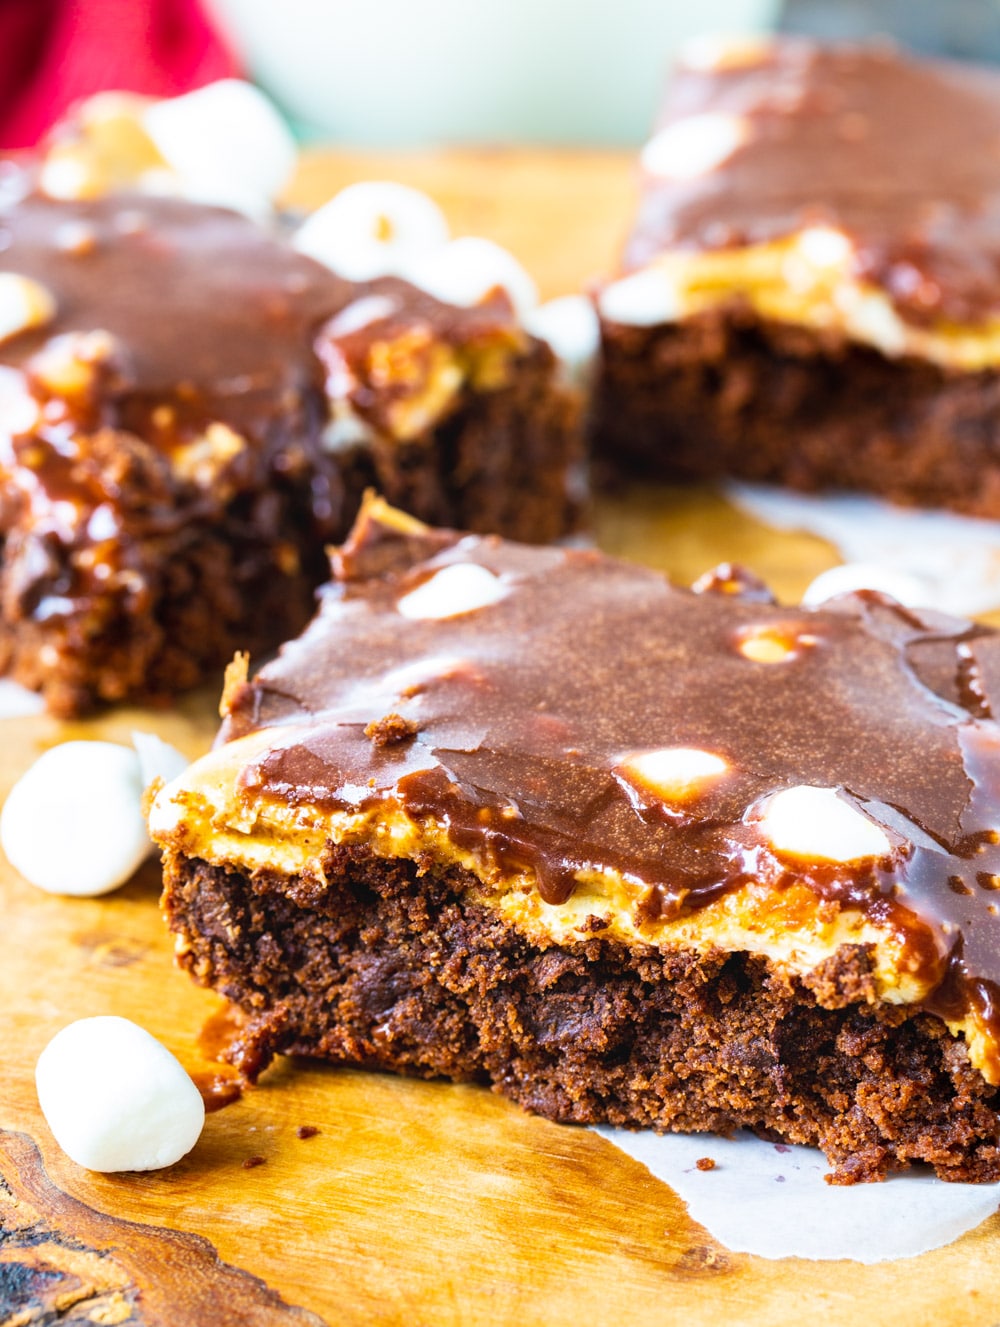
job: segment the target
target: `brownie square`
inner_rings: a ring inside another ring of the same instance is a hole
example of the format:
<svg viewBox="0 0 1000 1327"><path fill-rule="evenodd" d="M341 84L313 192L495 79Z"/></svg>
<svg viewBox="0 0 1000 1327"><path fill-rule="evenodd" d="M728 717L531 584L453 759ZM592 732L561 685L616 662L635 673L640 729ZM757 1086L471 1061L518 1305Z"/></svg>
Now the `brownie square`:
<svg viewBox="0 0 1000 1327"><path fill-rule="evenodd" d="M235 213L177 199L118 193L95 199L55 200L31 190L28 178L21 189L7 188L0 203L0 670L43 693L52 712L70 716L107 701L161 701L216 675L236 649L271 649L306 623L326 567L325 545L344 536L369 485L426 519L548 541L572 528L578 505L578 402L549 346L526 332L500 287L469 309L445 304L399 279L351 283L297 252L279 235Z"/></svg>
<svg viewBox="0 0 1000 1327"><path fill-rule="evenodd" d="M828 47L789 37L772 41L696 43L676 70L654 135L643 151L641 198L619 278L598 293L603 355L594 411L594 446L610 470L687 481L733 476L809 489L852 487L904 503L938 506L994 518L1000 515L1000 165L1000 75L978 67L910 58L887 45Z"/></svg>
<svg viewBox="0 0 1000 1327"><path fill-rule="evenodd" d="M825 1149L839 1183L877 1178L922 1161L948 1179L995 1180L1000 1176L1000 922L997 909L1000 735L994 713L1000 635L988 628L905 608L871 591L843 597L818 610L780 607L754 579L725 566L690 590L591 550L538 548L430 529L374 500L365 505L311 626L251 679L243 658L230 671L216 748L153 798L150 831L164 850L165 909L183 968L239 1005L246 1019L234 1055L251 1079L280 1051L422 1076L478 1081L555 1120L685 1131L751 1129Z"/></svg>

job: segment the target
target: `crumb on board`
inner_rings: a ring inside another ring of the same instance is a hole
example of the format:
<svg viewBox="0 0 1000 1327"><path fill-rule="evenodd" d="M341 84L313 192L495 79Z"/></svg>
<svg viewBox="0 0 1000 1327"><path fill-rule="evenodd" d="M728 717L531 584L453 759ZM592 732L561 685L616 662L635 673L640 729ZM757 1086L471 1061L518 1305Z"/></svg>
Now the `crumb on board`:
<svg viewBox="0 0 1000 1327"><path fill-rule="evenodd" d="M313 1137L321 1133L320 1129L316 1126L305 1124L297 1127L296 1132L297 1139L305 1140Z"/></svg>
<svg viewBox="0 0 1000 1327"><path fill-rule="evenodd" d="M716 1168L716 1162L712 1157L705 1156L696 1160L696 1169L700 1171L710 1171Z"/></svg>
<svg viewBox="0 0 1000 1327"><path fill-rule="evenodd" d="M244 1169L253 1169L266 1164L266 1157L255 1154L245 1159L242 1164Z"/></svg>

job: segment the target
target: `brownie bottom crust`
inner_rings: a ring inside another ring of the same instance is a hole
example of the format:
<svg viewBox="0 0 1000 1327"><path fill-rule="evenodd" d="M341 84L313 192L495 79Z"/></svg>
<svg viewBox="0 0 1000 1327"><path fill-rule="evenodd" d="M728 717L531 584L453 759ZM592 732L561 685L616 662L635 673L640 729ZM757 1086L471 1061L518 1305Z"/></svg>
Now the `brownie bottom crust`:
<svg viewBox="0 0 1000 1327"><path fill-rule="evenodd" d="M194 859L168 858L163 901L182 965L201 983L221 991L249 1016L235 1055L251 1079L279 1052L423 1077L480 1081L532 1111L560 1122L726 1133L745 1127L769 1137L818 1146L828 1155L835 1183L876 1180L919 1161L947 1180L991 1181L1000 1178L1000 1096L969 1063L963 1045L932 1015L871 1003L870 959L865 948L845 948L806 983L783 976L758 957L717 952L707 956L630 948L601 936L601 918L572 946L536 946L469 895L477 883L461 869L443 873L334 846L325 864L328 886L262 871L251 876Z"/></svg>
<svg viewBox="0 0 1000 1327"><path fill-rule="evenodd" d="M646 328L604 324L602 362L592 418L593 449L606 472L676 481L711 480L726 476L784 484L804 491L841 487L866 491L903 504L943 507L983 517L1000 518L1000 371L954 372L914 357L894 359L835 335L762 320L743 306L726 306L675 324Z"/></svg>

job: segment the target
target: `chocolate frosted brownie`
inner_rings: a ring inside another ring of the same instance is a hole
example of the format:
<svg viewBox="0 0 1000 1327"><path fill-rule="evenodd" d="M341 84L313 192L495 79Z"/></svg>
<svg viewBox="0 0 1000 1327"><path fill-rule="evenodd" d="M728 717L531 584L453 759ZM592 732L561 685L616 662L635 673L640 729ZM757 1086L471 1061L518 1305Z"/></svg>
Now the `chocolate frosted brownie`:
<svg viewBox="0 0 1000 1327"><path fill-rule="evenodd" d="M334 575L311 627L250 681L243 660L230 672L218 747L154 797L150 828L165 852L165 906L182 966L241 1006L249 1018L243 1050L256 1070L276 1051L426 1076L477 1080L555 1120L686 1130L754 1129L823 1148L845 1184L925 1161L946 1179L1000 1179L1000 846L1000 636L984 626L911 611L872 591L846 596L819 610L777 606L760 583L725 566L689 590L593 551L544 549L432 530L373 501L333 560Z"/></svg>
<svg viewBox="0 0 1000 1327"><path fill-rule="evenodd" d="M596 405L596 441L601 456L615 469L679 479L732 475L800 487L850 486L911 504L940 505L984 516L1000 517L1000 127L1000 74L973 67L905 58L889 47L825 48L803 40L697 44L676 71L656 134L642 152L642 196L620 278L597 297L603 325L603 363Z"/></svg>
<svg viewBox="0 0 1000 1327"><path fill-rule="evenodd" d="M344 536L368 484L427 519L546 541L564 533L572 519L571 470L576 461L575 404L548 346L527 334L499 286L470 308L451 306L396 278L347 282L236 212L137 194L57 200L27 189L27 177L10 171L0 198L0 671L43 691L54 712L71 715L99 702L166 697L215 674L236 648L266 649L302 629L325 571L324 544Z"/></svg>

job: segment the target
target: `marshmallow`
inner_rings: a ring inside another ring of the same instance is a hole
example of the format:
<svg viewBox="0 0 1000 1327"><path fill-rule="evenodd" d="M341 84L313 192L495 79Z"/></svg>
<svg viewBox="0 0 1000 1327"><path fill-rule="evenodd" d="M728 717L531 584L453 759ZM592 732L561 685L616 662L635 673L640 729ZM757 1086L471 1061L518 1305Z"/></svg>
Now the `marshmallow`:
<svg viewBox="0 0 1000 1327"><path fill-rule="evenodd" d="M817 268L839 268L846 264L852 253L852 244L843 232L827 226L814 226L805 228L798 236L797 247L801 255L810 266Z"/></svg>
<svg viewBox="0 0 1000 1327"><path fill-rule="evenodd" d="M56 312L56 303L48 289L37 281L19 274L0 272L0 343L51 322Z"/></svg>
<svg viewBox="0 0 1000 1327"><path fill-rule="evenodd" d="M371 446L377 436L373 427L355 411L349 402L341 399L331 399L330 404L330 415L321 435L321 446L324 452L331 454L350 452L362 446Z"/></svg>
<svg viewBox="0 0 1000 1327"><path fill-rule="evenodd" d="M141 810L143 787L154 777L171 777L187 766L183 757L167 744L146 735L137 735L140 751L102 741L70 741L54 747L44 753L13 787L0 813L0 844L14 868L29 882L52 894L91 897L109 893L129 879L152 851Z"/></svg>
<svg viewBox="0 0 1000 1327"><path fill-rule="evenodd" d="M630 757L619 765L616 772L641 791L649 792L667 803L683 802L697 795L727 771L729 765L721 756L697 748L673 747L654 750Z"/></svg>
<svg viewBox="0 0 1000 1327"><path fill-rule="evenodd" d="M627 326L653 326L676 321L682 314L682 306L677 286L660 267L650 267L631 274L609 285L601 292L598 302L600 313L607 321Z"/></svg>
<svg viewBox="0 0 1000 1327"><path fill-rule="evenodd" d="M477 564L459 563L444 567L417 588L398 600L397 609L404 617L415 620L441 620L461 615L493 604L504 598L508 592L508 587L488 569Z"/></svg>
<svg viewBox="0 0 1000 1327"><path fill-rule="evenodd" d="M404 185L392 182L362 182L347 187L307 219L294 236L293 244L301 252L324 264L340 275L350 280L363 281L386 275L403 275L407 266L421 255L446 245L449 237L448 224L440 208L426 194Z"/></svg>
<svg viewBox="0 0 1000 1327"><path fill-rule="evenodd" d="M42 192L52 199L63 200L73 200L89 196L92 191L92 173L87 161L70 156L51 157L43 163L39 175L39 186Z"/></svg>
<svg viewBox="0 0 1000 1327"><path fill-rule="evenodd" d="M193 200L257 212L285 188L296 166L297 148L291 133L271 102L249 82L227 78L187 94L150 103L142 116L142 126L165 161L180 179L180 192Z"/></svg>
<svg viewBox="0 0 1000 1327"><path fill-rule="evenodd" d="M845 329L853 339L873 346L888 358L898 357L905 352L908 342L906 327L893 308L888 298L880 292L862 290L850 284L843 284L835 291L833 297L843 316Z"/></svg>
<svg viewBox="0 0 1000 1327"><path fill-rule="evenodd" d="M31 432L37 423L39 416L39 404L28 390L22 373L14 369L0 366L0 434L12 437Z"/></svg>
<svg viewBox="0 0 1000 1327"><path fill-rule="evenodd" d="M267 223L273 215L272 196L261 193L240 180L215 177L208 180L198 179L181 179L179 183L164 176L164 188L156 187L156 177L149 173L143 178L143 192L171 195L178 193L188 201L211 207L217 207L240 213L259 223Z"/></svg>
<svg viewBox="0 0 1000 1327"><path fill-rule="evenodd" d="M369 295L353 301L332 318L326 326L325 334L334 339L349 336L378 322L391 318L400 308L399 302L385 295Z"/></svg>
<svg viewBox="0 0 1000 1327"><path fill-rule="evenodd" d="M139 762L140 778L143 789L148 788L158 778L164 783L169 783L188 768L189 763L186 757L174 747L154 734L137 731L132 731L132 740Z"/></svg>
<svg viewBox="0 0 1000 1327"><path fill-rule="evenodd" d="M803 606L815 607L834 597L866 589L878 591L909 607L927 606L930 596L927 584L922 578L902 570L876 563L854 562L836 566L823 572L810 583L802 597Z"/></svg>
<svg viewBox="0 0 1000 1327"><path fill-rule="evenodd" d="M524 319L524 326L531 334L547 342L564 367L569 378L576 382L584 382L591 375L599 348L600 335L598 319L591 301L583 296L567 296L547 302L528 312Z"/></svg>
<svg viewBox="0 0 1000 1327"><path fill-rule="evenodd" d="M36 1084L39 1103L56 1142L73 1161L89 1170L102 1172L149 1171L172 1165L192 1150L204 1127L205 1111L201 1095L174 1055L141 1027L122 1017L101 1016L82 1019L63 1028L45 1047L36 1065Z"/></svg>
<svg viewBox="0 0 1000 1327"><path fill-rule="evenodd" d="M746 121L740 117L720 112L706 112L685 117L666 126L647 143L641 154L642 167L650 174L676 180L689 180L708 173L722 164L747 140L749 132Z"/></svg>
<svg viewBox="0 0 1000 1327"><path fill-rule="evenodd" d="M518 315L523 318L538 305L538 294L534 281L512 254L492 241L477 237L462 237L418 255L402 274L411 282L443 302L463 307L471 307L483 301L494 288L501 287L507 293Z"/></svg>
<svg viewBox="0 0 1000 1327"><path fill-rule="evenodd" d="M796 786L776 793L767 800L759 825L772 847L780 853L812 861L848 863L881 857L892 851L892 845L886 833L865 815L843 799L835 788Z"/></svg>
<svg viewBox="0 0 1000 1327"><path fill-rule="evenodd" d="M762 664L774 664L786 662L798 655L802 645L811 645L815 643L815 637L810 634L794 635L788 629L778 626L753 627L741 633L737 642L737 648L742 655L752 662Z"/></svg>

